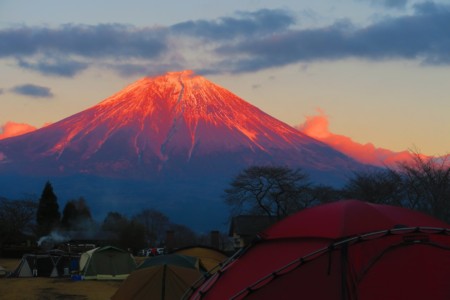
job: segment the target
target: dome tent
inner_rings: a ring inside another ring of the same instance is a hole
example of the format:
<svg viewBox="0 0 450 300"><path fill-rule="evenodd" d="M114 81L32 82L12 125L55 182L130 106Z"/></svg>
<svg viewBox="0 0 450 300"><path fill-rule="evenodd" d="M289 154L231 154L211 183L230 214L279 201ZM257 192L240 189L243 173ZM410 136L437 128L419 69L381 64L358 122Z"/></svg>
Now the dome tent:
<svg viewBox="0 0 450 300"><path fill-rule="evenodd" d="M213 273L217 270L221 263L225 262L229 258L226 254L219 250L211 247L201 246L191 246L189 247L181 248L174 251L173 253L195 257L199 259L201 266L205 268L207 272Z"/></svg>
<svg viewBox="0 0 450 300"><path fill-rule="evenodd" d="M80 256L57 250L53 250L43 253L24 254L18 266L11 276L16 277L60 277L69 276L70 272L79 270L77 267Z"/></svg>
<svg viewBox="0 0 450 300"><path fill-rule="evenodd" d="M447 281L450 276L450 230L448 224L418 212L398 207L372 204L355 200L344 200L303 210L281 221L260 234L260 239L242 252L232 261L203 283L197 283L189 299L356 299L363 300L386 299L450 299L450 286Z"/></svg>
<svg viewBox="0 0 450 300"><path fill-rule="evenodd" d="M137 267L134 259L130 253L126 251L113 246L105 246L90 250L82 254L80 260L80 274L84 276L84 279L113 280L123 280Z"/></svg>
<svg viewBox="0 0 450 300"><path fill-rule="evenodd" d="M150 299L173 300L180 299L193 283L203 276L204 272L198 258L179 254L169 254L149 258L142 262L138 267L120 286L116 293L112 296L111 300L128 300Z"/></svg>

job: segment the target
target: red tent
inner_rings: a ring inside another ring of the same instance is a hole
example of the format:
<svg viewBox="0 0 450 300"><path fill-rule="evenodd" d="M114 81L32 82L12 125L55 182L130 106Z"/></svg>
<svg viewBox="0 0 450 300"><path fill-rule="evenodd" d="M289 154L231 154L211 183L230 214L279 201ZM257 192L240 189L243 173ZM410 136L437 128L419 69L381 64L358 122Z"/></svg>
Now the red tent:
<svg viewBox="0 0 450 300"><path fill-rule="evenodd" d="M385 205L379 205L353 200L344 200L303 210L281 221L260 234L261 239L237 255L238 256L206 281L195 286L189 299L358 299L363 300L386 299L450 299L450 225L421 213L407 209Z"/></svg>

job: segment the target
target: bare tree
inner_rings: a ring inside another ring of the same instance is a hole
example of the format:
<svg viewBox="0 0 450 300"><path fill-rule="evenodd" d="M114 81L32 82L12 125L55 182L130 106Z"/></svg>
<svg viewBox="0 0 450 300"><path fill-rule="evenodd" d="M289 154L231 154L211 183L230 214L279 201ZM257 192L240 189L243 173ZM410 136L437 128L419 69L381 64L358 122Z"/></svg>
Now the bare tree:
<svg viewBox="0 0 450 300"><path fill-rule="evenodd" d="M161 212L154 209L145 209L133 217L133 220L143 225L145 229L145 234L147 242L152 246L159 246L159 245L165 237L166 232L170 223L169 218Z"/></svg>
<svg viewBox="0 0 450 300"><path fill-rule="evenodd" d="M373 203L394 205L399 206L403 206L402 201L405 195L403 185L403 180L402 175L394 170L388 169L384 169L378 171L362 173L355 173L343 189L343 197L356 199Z"/></svg>
<svg viewBox="0 0 450 300"><path fill-rule="evenodd" d="M411 161L400 163L396 169L386 169L370 173L357 173L347 184L343 190L343 196L370 202L402 206L423 212L450 223L450 163L446 157L441 158L429 157L425 157L416 153Z"/></svg>
<svg viewBox="0 0 450 300"><path fill-rule="evenodd" d="M199 241L198 242L198 237L196 233L188 227L184 225L172 223L169 227L169 231L173 231L173 244L171 245L167 245L168 241L166 239L166 245L167 247L182 248L184 247L198 245ZM174 249L170 249L168 250L172 250Z"/></svg>
<svg viewBox="0 0 450 300"><path fill-rule="evenodd" d="M399 166L404 178L404 187L407 194L406 199L409 207L426 212L446 222L450 222L450 164L448 158L426 158L416 153L412 163L403 163Z"/></svg>
<svg viewBox="0 0 450 300"><path fill-rule="evenodd" d="M233 215L246 213L260 215L274 216L280 219L294 212L311 205L314 199L310 192L310 183L307 174L303 173L300 169L294 170L287 167L267 166L253 166L243 170L232 181L229 188L225 190L225 202L231 207Z"/></svg>
<svg viewBox="0 0 450 300"><path fill-rule="evenodd" d="M35 226L34 219L37 209L37 202L30 200L9 200L5 198L0 198L0 247L5 244L9 243L13 244L19 242L21 238L24 234L32 234Z"/></svg>

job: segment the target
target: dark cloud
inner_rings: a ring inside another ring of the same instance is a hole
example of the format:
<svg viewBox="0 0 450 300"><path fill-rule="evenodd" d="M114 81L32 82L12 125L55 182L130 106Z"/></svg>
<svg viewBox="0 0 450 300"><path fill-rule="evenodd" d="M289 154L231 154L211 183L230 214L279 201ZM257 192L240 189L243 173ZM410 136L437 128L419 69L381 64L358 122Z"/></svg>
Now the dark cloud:
<svg viewBox="0 0 450 300"><path fill-rule="evenodd" d="M261 10L254 12L238 12L235 16L210 20L201 20L184 22L168 27L141 28L117 24L105 24L93 26L81 25L66 25L56 28L36 28L24 27L0 30L0 57L15 58L20 67L33 70L43 74L73 77L92 65L112 69L122 76L135 75L150 75L176 69L192 69L201 74L208 74L249 72L296 63L353 58L372 60L405 59L418 60L425 64L444 65L450 64L450 36L447 31L450 26L450 6L425 2L414 6L413 14L382 20L365 27L359 27L348 21L341 21L328 26L307 29L299 28L293 15L289 12L282 10ZM391 7L405 5L407 1L383 0L384 4Z"/></svg>
<svg viewBox="0 0 450 300"><path fill-rule="evenodd" d="M282 10L272 10L264 9L254 12L239 12L235 18L228 17L213 21L200 20L196 21L188 21L171 26L172 33L183 34L200 38L204 38L214 40L232 40L238 38L246 38L250 36L259 36L274 33L287 28L291 25L295 24L295 19L289 12Z"/></svg>
<svg viewBox="0 0 450 300"><path fill-rule="evenodd" d="M423 2L415 4L414 8L417 14L421 14L432 15L436 14L439 15L442 13L447 12L447 14L450 9L450 5L439 4L429 1L425 2Z"/></svg>
<svg viewBox="0 0 450 300"><path fill-rule="evenodd" d="M135 63L125 63L113 64L105 65L106 68L111 69L115 71L120 75L126 77L126 76L145 75L151 76L160 74L168 71L169 70L181 70L186 67L176 62L173 62L168 64L153 62L155 63L143 63L139 64Z"/></svg>
<svg viewBox="0 0 450 300"><path fill-rule="evenodd" d="M50 88L35 85L31 84L25 84L23 85L17 86L12 88L11 91L14 93L22 95L34 97L39 98L49 98L53 97L53 93L51 92Z"/></svg>
<svg viewBox="0 0 450 300"><path fill-rule="evenodd" d="M139 28L117 24L102 24L93 26L89 25L76 25L68 24L55 29L51 28L38 28L24 27L0 30L0 57L13 56L28 56L37 54L41 54L62 56L76 55L84 57L97 58L114 57L112 58L129 57L156 58L167 48L160 30L148 28Z"/></svg>
<svg viewBox="0 0 450 300"><path fill-rule="evenodd" d="M215 49L220 56L235 58L221 61L217 66L233 72L244 72L253 71L300 62L305 62L321 60L338 60L352 57L371 60L392 59L417 59L426 64L450 64L450 37L448 29L450 25L450 6L438 6L432 3L426 3L416 7L416 13L413 15L387 19L363 28L357 28L349 22L340 22L328 27L304 30L291 30L260 38L249 39L235 43L225 44Z"/></svg>
<svg viewBox="0 0 450 300"><path fill-rule="evenodd" d="M18 65L23 68L28 69L34 70L46 75L53 75L67 77L72 77L76 75L82 71L88 68L88 63L79 62L74 60L61 58L57 59L50 58L41 60L35 63L26 61L22 59L18 59Z"/></svg>
<svg viewBox="0 0 450 300"><path fill-rule="evenodd" d="M408 0L383 0L381 1L386 7L393 8L405 8L408 2Z"/></svg>
<svg viewBox="0 0 450 300"><path fill-rule="evenodd" d="M402 9L406 8L407 4L408 4L408 0L369 0L373 5L379 6L383 6L387 8L394 9Z"/></svg>

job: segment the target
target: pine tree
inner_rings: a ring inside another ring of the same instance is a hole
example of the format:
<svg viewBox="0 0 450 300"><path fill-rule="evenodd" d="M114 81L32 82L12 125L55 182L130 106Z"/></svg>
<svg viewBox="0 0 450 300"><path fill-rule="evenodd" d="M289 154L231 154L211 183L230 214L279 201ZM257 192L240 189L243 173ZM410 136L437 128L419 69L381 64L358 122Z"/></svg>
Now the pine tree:
<svg viewBox="0 0 450 300"><path fill-rule="evenodd" d="M54 194L52 185L48 180L44 188L41 196L39 202L36 219L37 223L37 233L41 236L49 234L52 230L54 228L59 225L60 217L59 206L57 202L57 196Z"/></svg>
<svg viewBox="0 0 450 300"><path fill-rule="evenodd" d="M84 198L82 196L77 200L71 200L67 202L64 208L61 222L61 226L65 229L70 230L88 230L92 228L94 222L92 218L90 210Z"/></svg>
<svg viewBox="0 0 450 300"><path fill-rule="evenodd" d="M78 212L75 204L73 200L68 202L67 202L63 210L61 225L64 229L71 229L78 216Z"/></svg>

